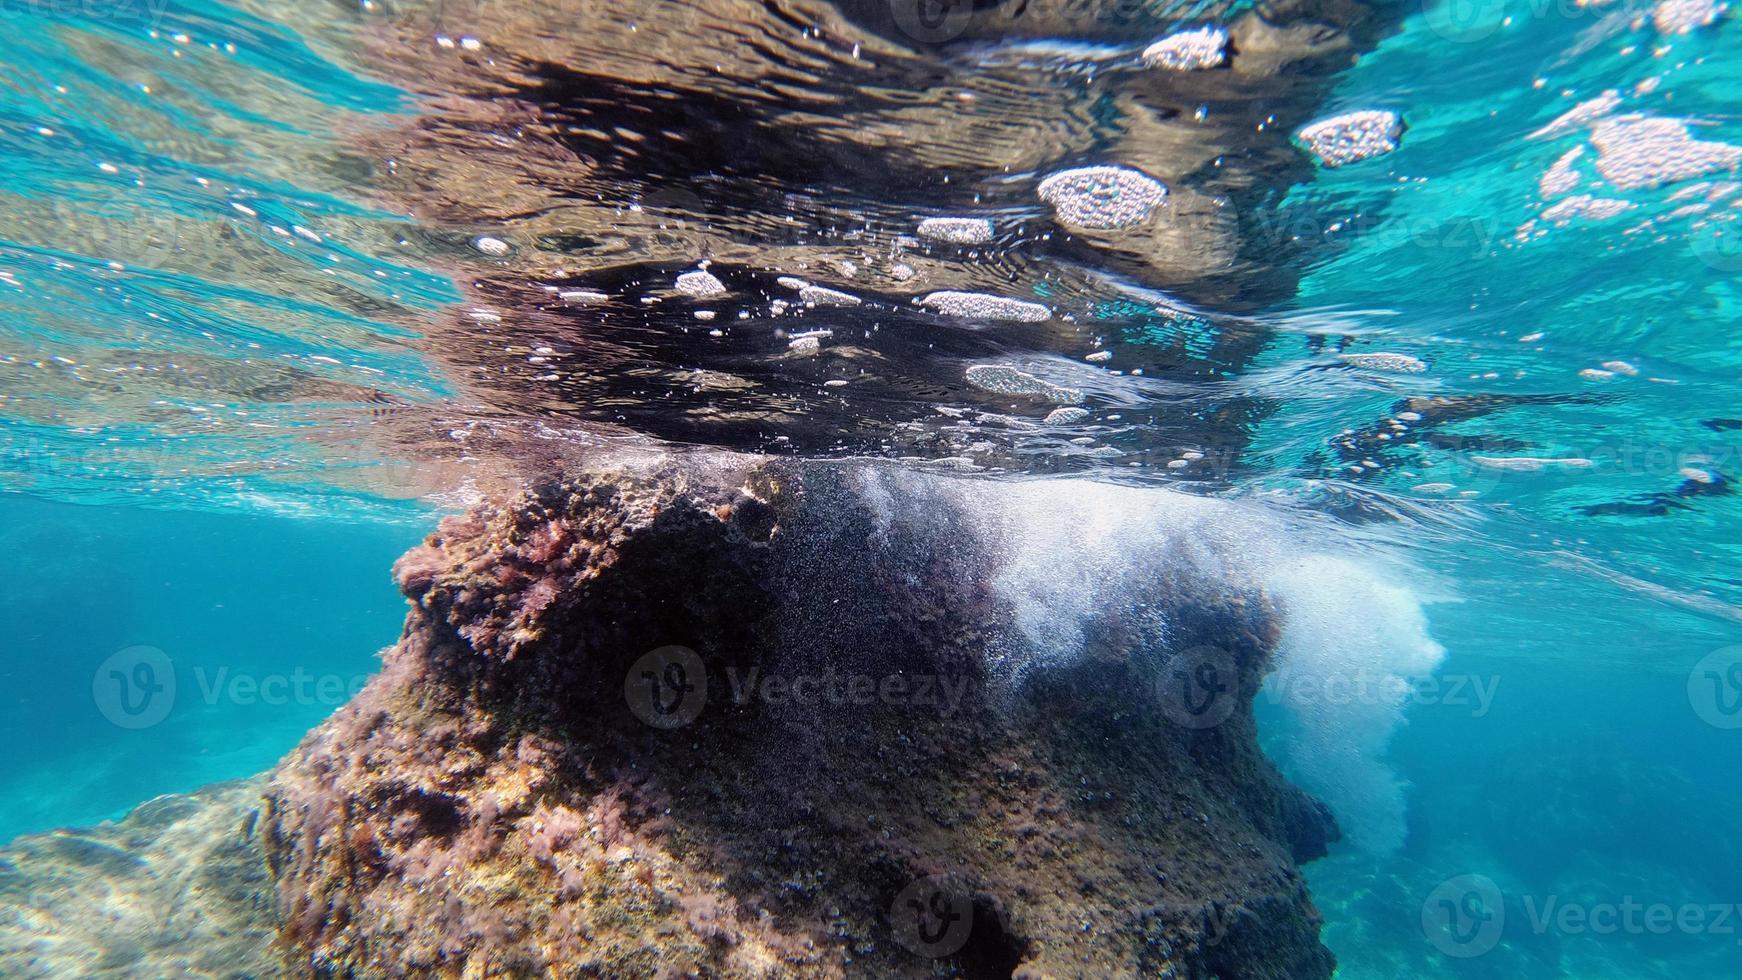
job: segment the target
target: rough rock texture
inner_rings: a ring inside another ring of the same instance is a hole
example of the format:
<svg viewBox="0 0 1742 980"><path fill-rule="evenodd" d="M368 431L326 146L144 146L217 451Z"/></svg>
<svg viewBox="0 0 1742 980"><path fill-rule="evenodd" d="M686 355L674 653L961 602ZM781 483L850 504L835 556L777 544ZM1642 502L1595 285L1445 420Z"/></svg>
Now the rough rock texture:
<svg viewBox="0 0 1742 980"><path fill-rule="evenodd" d="M214 785L191 795L164 796L141 805L124 819L90 828L23 836L0 849L0 977L264 977L282 973L280 956L274 946L277 928L273 889L260 845L261 780Z"/></svg>
<svg viewBox="0 0 1742 980"><path fill-rule="evenodd" d="M264 778L151 801L119 823L21 838L0 852L0 976L581 976L1328 977L1334 965L1295 863L1320 855L1337 831L1322 806L1285 784L1257 749L1250 707L1278 631L1273 607L1253 581L1229 507L1175 495L1073 482L1000 484L855 463L776 463L728 455L661 456L569 476L446 522L395 566L412 611L379 676ZM1196 694L1174 698L1176 679L1206 680Z"/></svg>
<svg viewBox="0 0 1742 980"><path fill-rule="evenodd" d="M316 975L811 976L1329 976L1333 964L1295 862L1316 856L1335 831L1322 807L1286 785L1256 748L1250 706L1277 629L1267 598L1187 541L1157 534L1153 553L1085 567L1098 579L1126 575L1133 603L1085 615L1072 655L1044 657L1017 623L1010 554L1021 524L992 518L1000 488L854 465L781 464L712 455L575 476L447 522L395 568L412 608L403 637L369 687L305 740L271 777L263 834L285 917L282 936L291 972ZM1225 721L1187 727L1159 707L1166 679L1210 643L1236 679Z"/></svg>

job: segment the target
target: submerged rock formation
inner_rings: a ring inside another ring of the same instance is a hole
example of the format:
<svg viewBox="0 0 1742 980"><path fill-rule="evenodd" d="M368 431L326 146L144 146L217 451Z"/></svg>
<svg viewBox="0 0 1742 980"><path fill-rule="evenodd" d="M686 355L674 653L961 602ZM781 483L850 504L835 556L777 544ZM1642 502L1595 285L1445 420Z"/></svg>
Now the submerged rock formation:
<svg viewBox="0 0 1742 980"><path fill-rule="evenodd" d="M87 937L84 951L36 945L22 973L129 958L130 969L168 969L215 930L257 959L273 930L286 974L326 976L1329 976L1333 962L1295 862L1318 856L1336 832L1324 808L1286 784L1257 749L1250 706L1279 630L1271 603L1246 572L1231 506L1183 496L1076 482L1001 483L920 475L897 467L689 453L589 468L447 521L394 569L412 610L379 675L260 782L168 804L179 833L144 812L71 845L13 844L0 883L34 910L0 926L8 950L35 920L60 923L100 910L111 883L136 881L140 862L175 872L139 901L167 912L155 933ZM207 929L185 929L184 907L203 909Z"/></svg>
<svg viewBox="0 0 1742 980"><path fill-rule="evenodd" d="M1294 862L1319 852L1331 827L1322 810L1284 785L1256 749L1248 707L1274 639L1275 621L1262 593L1165 553L1190 542L1157 536L1153 564L1120 561L1098 571L1133 576L1146 602L1094 612L1082 625L1082 647L1052 662L1020 637L1008 582L1011 527L984 519L989 487L862 467L774 465L734 456L577 476L446 523L395 569L414 608L378 679L292 754L270 779L266 846L285 912L284 940L298 966L319 973L638 975L933 975L935 957L957 976L1219 975L1297 977L1329 975L1331 963ZM1171 715L1158 682L1204 644L1214 644L1237 694L1205 724Z"/></svg>
<svg viewBox="0 0 1742 980"><path fill-rule="evenodd" d="M43 978L124 977L267 977L283 970L275 943L278 926L274 889L260 844L261 780L217 784L190 795L167 795L142 804L123 820L85 828L22 836L0 848L0 976Z"/></svg>

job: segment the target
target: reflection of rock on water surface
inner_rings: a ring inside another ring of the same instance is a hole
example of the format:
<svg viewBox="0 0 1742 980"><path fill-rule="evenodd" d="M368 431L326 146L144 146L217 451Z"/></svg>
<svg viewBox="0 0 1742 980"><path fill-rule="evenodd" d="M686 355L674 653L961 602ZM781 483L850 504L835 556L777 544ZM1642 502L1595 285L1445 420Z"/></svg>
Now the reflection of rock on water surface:
<svg viewBox="0 0 1742 980"><path fill-rule="evenodd" d="M1335 73L1388 28L1389 19L1356 3L1322 2L1193 8L1195 19L1226 20L1228 59L1214 70L1181 72L1145 66L1142 48L1178 27L1178 12L1155 5L1045 1L954 4L963 17L947 43L903 29L899 9L882 0L771 5L740 0L614 4L551 0L536 3L415 6L380 23L368 49L384 72L431 97L429 112L372 139L393 168L380 176L389 203L466 243L482 228L514 247L500 257L457 246L454 272L468 293L466 310L431 327L426 348L483 403L518 417L567 417L704 445L810 454L849 451L937 457L959 454L902 428L934 421L936 403L1043 417L965 383L965 366L1046 357L1076 361L1097 350L1097 335L1129 339L1116 366L1123 374L1206 386L1201 398L1153 399L1154 421L1127 441L1157 443L1157 466L1191 429L1197 444L1244 440L1233 430L1205 439L1206 424L1234 430L1249 413L1214 382L1240 372L1269 337L1263 329L1218 324L1184 347L1148 311L1109 313L1129 282L1218 313L1247 312L1292 295L1297 275L1294 237L1276 233L1271 211L1313 168L1288 135L1316 115ZM916 297L957 292L1042 302L1061 316L1048 323L960 323L914 307ZM1129 204L1058 201L1047 178L1105 164L1159 189ZM810 308L774 282L788 275L864 300L862 309ZM937 216L991 221L991 238L960 243L920 235L921 222ZM675 279L708 259L724 290L701 299L674 290ZM1069 40L1102 52L1074 69L1043 53ZM792 334L830 329L793 356ZM602 299L574 305L557 297L584 292ZM1111 209L1119 220L1073 220Z"/></svg>

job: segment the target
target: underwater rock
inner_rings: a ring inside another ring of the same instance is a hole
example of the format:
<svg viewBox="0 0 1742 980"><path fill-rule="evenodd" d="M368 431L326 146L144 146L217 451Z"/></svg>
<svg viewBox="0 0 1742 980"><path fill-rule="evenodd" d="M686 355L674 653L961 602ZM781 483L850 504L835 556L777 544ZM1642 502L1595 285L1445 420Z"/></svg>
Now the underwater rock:
<svg viewBox="0 0 1742 980"><path fill-rule="evenodd" d="M23 836L0 848L0 977L162 976L275 976L283 972L275 943L278 933L274 885L268 873L259 835L262 780L217 784L190 795L163 796L143 804L123 819L94 827Z"/></svg>
<svg viewBox="0 0 1742 980"><path fill-rule="evenodd" d="M290 972L303 975L1146 976L1329 977L1334 964L1295 862L1318 856L1336 832L1325 808L1286 784L1257 748L1250 707L1280 630L1257 578L1233 571L1238 541L1213 531L1215 504L1180 497L1179 512L1204 516L1102 552L1078 543L1052 554L1030 532L1090 485L997 484L854 463L782 463L736 456L694 454L574 475L451 519L395 566L412 607L402 636L367 689L308 737L271 776L263 831ZM1075 613L1074 644L1050 637L1057 601L1029 596L1064 560L1097 590ZM1170 695L1169 678L1206 676L1207 720Z"/></svg>

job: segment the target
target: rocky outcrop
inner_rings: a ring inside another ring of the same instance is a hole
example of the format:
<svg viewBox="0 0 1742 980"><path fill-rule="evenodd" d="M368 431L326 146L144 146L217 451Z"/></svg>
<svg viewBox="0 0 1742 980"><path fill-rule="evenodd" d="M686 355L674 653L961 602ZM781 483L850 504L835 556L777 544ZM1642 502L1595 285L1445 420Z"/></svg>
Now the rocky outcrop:
<svg viewBox="0 0 1742 980"><path fill-rule="evenodd" d="M1334 832L1325 811L1284 784L1256 749L1249 707L1277 630L1269 602L1184 529L1101 563L1063 554L1048 572L1093 572L1096 595L1132 597L1075 617L1052 650L1022 624L1057 610L1023 591L1021 528L992 486L848 464L775 465L740 457L710 456L577 475L447 522L395 569L413 610L379 677L296 750L270 778L264 834L293 970L314 974L583 975L1329 976L1332 962L1294 861L1313 856ZM1182 671L1204 697L1174 701L1168 678Z"/></svg>
<svg viewBox="0 0 1742 980"><path fill-rule="evenodd" d="M655 456L573 473L446 522L394 569L411 606L404 633L371 683L262 779L154 801L117 824L21 839L0 853L0 971L9 975L588 976L1327 977L1334 966L1296 863L1319 855L1337 832L1322 806L1285 784L1257 749L1250 706L1278 634L1276 614L1241 557L1239 516L1227 505L1156 491L1070 481L999 482L928 476L890 466L697 454Z"/></svg>

